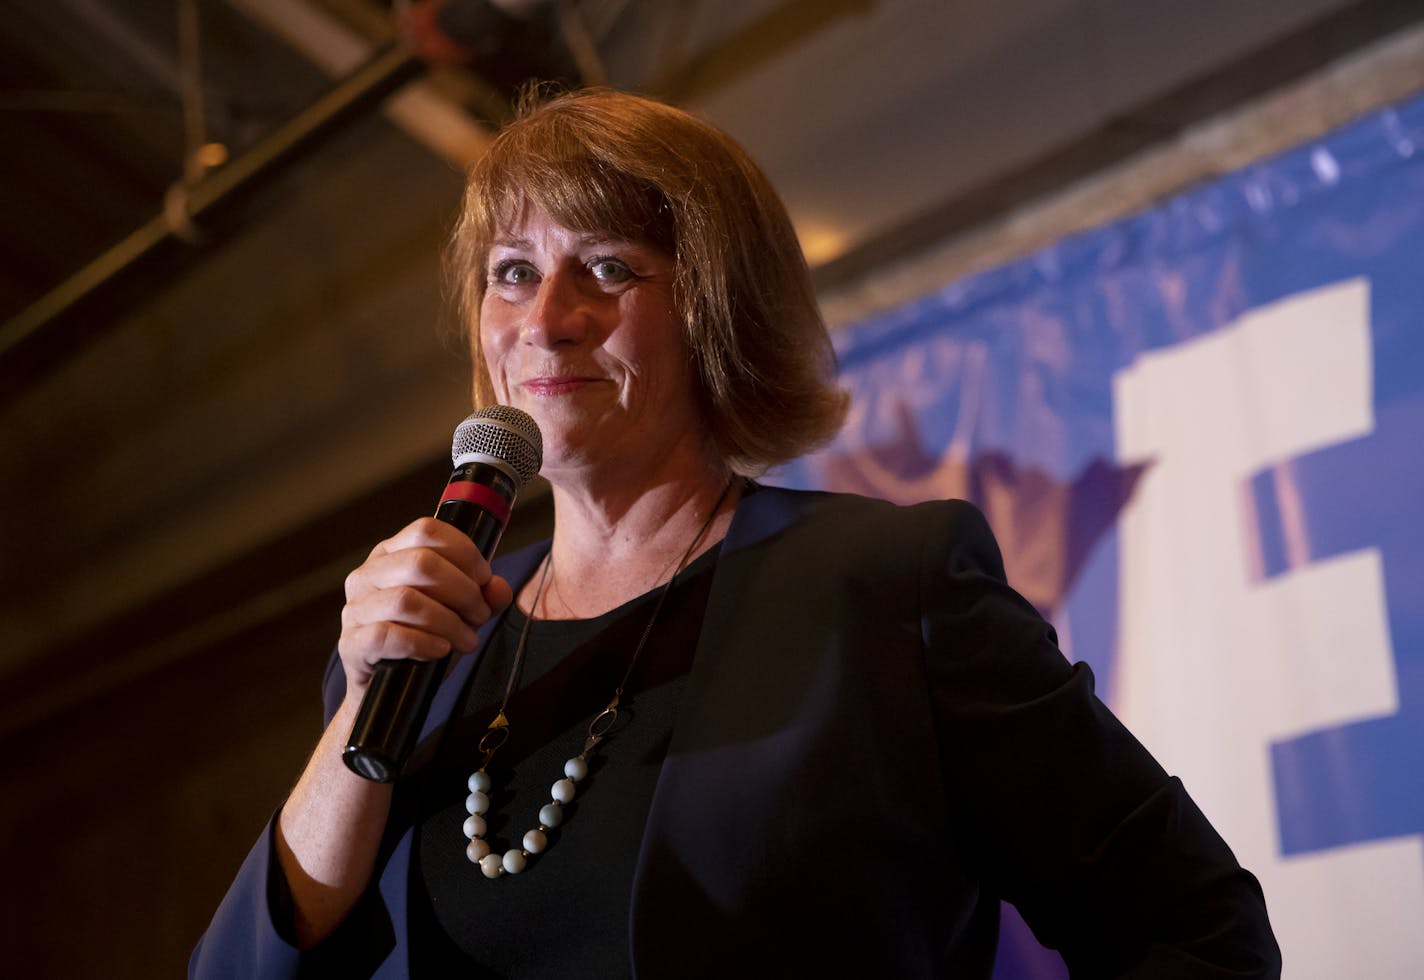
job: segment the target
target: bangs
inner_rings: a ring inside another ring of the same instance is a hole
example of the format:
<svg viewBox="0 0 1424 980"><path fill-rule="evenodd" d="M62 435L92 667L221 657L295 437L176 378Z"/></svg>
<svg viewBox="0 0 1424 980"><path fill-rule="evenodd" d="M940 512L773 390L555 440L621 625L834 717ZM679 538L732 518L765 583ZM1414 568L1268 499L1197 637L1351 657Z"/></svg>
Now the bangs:
<svg viewBox="0 0 1424 980"><path fill-rule="evenodd" d="M531 206L544 210L555 222L580 233L606 235L619 239L651 245L669 255L676 256L676 231L674 215L657 185L621 169L616 162L593 154L577 133L540 132L565 128L532 126L513 139L498 140L478 165L484 176L474 185L480 189L476 202L486 243L518 223L525 209Z"/></svg>

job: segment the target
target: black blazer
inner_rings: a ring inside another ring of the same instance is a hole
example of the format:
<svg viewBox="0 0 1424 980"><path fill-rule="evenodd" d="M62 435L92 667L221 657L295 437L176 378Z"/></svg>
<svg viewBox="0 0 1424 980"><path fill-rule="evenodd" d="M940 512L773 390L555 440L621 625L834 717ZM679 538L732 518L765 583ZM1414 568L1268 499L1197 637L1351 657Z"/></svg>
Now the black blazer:
<svg viewBox="0 0 1424 980"><path fill-rule="evenodd" d="M693 669L651 806L634 881L629 939L635 974L644 977L812 976L989 977L996 943L999 899L1013 901L1044 944L1059 949L1076 977L1278 977L1279 957L1259 888L1188 797L1093 694L1091 671L1063 659L1050 626L1006 584L994 539L978 510L958 500L904 508L863 498L756 487L743 498L721 549ZM405 913L411 829L393 821L370 898L323 950L299 957L272 925L284 892L267 837L253 850L192 960L194 976L296 976L339 961L339 975L408 976ZM448 720L475 659L465 657L443 682L426 733ZM495 562L517 589L548 549L547 542ZM340 701L344 675L334 663L325 689L328 718Z"/></svg>

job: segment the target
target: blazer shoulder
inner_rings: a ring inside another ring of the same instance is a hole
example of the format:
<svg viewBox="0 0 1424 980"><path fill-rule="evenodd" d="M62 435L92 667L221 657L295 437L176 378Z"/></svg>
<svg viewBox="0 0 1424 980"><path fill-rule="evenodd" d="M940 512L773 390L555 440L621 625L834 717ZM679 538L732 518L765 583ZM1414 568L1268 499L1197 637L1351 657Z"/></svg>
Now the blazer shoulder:
<svg viewBox="0 0 1424 980"><path fill-rule="evenodd" d="M951 572L979 572L1003 582L1005 578L1002 556L988 522L977 506L963 499L934 500L907 505L855 494L757 486L746 500L750 510L748 526L754 525L762 533L785 532L790 539L805 542L832 541L840 552L857 553L870 559L878 556L902 561L919 552L927 563L945 568Z"/></svg>
<svg viewBox="0 0 1424 980"><path fill-rule="evenodd" d="M953 573L976 572L982 573L1000 582L1007 581L1001 552L988 521L980 509L969 501L958 499L950 499L918 505L937 526L930 540L944 549L940 559L948 570Z"/></svg>

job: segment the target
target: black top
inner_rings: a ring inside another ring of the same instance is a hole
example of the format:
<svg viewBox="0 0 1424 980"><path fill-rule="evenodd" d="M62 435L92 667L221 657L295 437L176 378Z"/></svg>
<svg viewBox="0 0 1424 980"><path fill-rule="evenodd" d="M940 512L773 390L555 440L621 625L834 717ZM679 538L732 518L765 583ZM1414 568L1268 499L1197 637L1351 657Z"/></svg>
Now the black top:
<svg viewBox="0 0 1424 980"><path fill-rule="evenodd" d="M451 968L473 977L567 976L624 978L631 974L628 933L631 885L647 814L693 657L716 561L715 547L684 569L658 616L623 696L615 728L590 755L590 771L542 854L531 857L526 872L490 880L465 856L466 779L481 757L476 745L499 707L525 616L513 607L491 637L464 696L462 716L444 737L433 764L422 774L420 810L427 814L415 833L410 914L412 969L415 976L449 975ZM507 709L511 735L489 766L494 785L485 839L497 854L519 846L525 831L538 827L538 814L568 759L580 753L590 720L608 703L658 602L659 588L592 620L530 622L523 674Z"/></svg>

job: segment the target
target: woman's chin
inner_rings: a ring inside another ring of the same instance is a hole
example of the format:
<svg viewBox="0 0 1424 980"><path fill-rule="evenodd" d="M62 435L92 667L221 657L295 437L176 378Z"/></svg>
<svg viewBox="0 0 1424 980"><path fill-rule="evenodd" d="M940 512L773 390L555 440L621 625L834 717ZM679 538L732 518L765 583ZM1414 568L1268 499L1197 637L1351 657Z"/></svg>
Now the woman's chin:
<svg viewBox="0 0 1424 980"><path fill-rule="evenodd" d="M608 453L599 451L597 442L588 431L561 425L558 420L548 420L535 416L540 428L543 441L543 466L541 471L547 476L552 473L575 471L598 465L601 460L607 460Z"/></svg>

